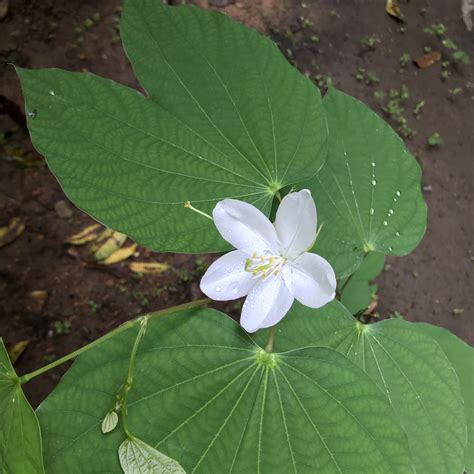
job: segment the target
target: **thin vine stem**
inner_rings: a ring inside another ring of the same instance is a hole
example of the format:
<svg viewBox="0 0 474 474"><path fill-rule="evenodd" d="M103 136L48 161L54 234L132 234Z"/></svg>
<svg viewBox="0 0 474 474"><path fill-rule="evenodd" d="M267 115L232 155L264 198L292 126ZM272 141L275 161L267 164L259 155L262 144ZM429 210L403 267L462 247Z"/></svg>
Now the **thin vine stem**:
<svg viewBox="0 0 474 474"><path fill-rule="evenodd" d="M36 377L72 359L76 357L122 332L135 326L141 323L143 316L140 316L124 323L108 333L86 345L32 372L22 375L19 379L19 384L24 384ZM152 319L165 316L183 310L190 309L208 304L210 300L206 298L164 309L147 315L147 319Z"/></svg>
<svg viewBox="0 0 474 474"><path fill-rule="evenodd" d="M129 438L133 438L133 437L128 428L128 413L127 402L128 394L131 389L133 385L133 372L135 364L135 361L139 345L146 331L147 323L150 316L142 316L140 322L140 328L136 337L134 343L130 357L128 370L126 379L120 399L122 410L122 425L124 430L126 434Z"/></svg>
<svg viewBox="0 0 474 474"><path fill-rule="evenodd" d="M348 284L354 276L356 273L356 271L350 275L345 281L341 287L337 289L337 297L339 300L342 294L342 293ZM364 261L368 254L368 252L364 253L363 261Z"/></svg>
<svg viewBox="0 0 474 474"><path fill-rule="evenodd" d="M343 291L347 285L351 280L355 273L353 273L347 278L343 284L337 291L338 298L339 297L340 297Z"/></svg>

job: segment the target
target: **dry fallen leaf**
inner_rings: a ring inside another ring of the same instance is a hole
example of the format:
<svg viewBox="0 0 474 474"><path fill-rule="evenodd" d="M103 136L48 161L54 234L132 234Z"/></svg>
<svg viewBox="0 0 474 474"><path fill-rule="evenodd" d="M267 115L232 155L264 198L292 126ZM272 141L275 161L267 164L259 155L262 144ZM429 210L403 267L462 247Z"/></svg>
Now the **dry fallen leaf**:
<svg viewBox="0 0 474 474"><path fill-rule="evenodd" d="M30 340L21 340L8 350L11 361L13 365L18 359L24 351L30 342Z"/></svg>
<svg viewBox="0 0 474 474"><path fill-rule="evenodd" d="M102 263L108 265L115 264L127 259L135 253L138 244L133 244L133 245L123 248L118 249L106 258Z"/></svg>
<svg viewBox="0 0 474 474"><path fill-rule="evenodd" d="M372 299L369 305L365 311L364 310L364 315L369 316L373 315L373 312L374 314L376 310L378 305L378 297L377 295L373 295Z"/></svg>
<svg viewBox="0 0 474 474"><path fill-rule="evenodd" d="M113 232L111 229L105 228L97 235L90 249L92 253L96 251L102 245L101 243L111 236L112 236Z"/></svg>
<svg viewBox="0 0 474 474"><path fill-rule="evenodd" d="M24 167L37 167L44 166L45 162L43 158L35 153L30 152L23 148L16 145L14 146L7 145L3 148L3 152L0 156L3 159L7 161L12 161ZM1 10L1 0L0 1L0 12ZM0 14L1 17L1 11Z"/></svg>
<svg viewBox="0 0 474 474"><path fill-rule="evenodd" d="M468 31L472 31L473 23L471 15L472 12L474 12L474 0L462 0L462 16L465 24Z"/></svg>
<svg viewBox="0 0 474 474"><path fill-rule="evenodd" d="M398 0L387 0L385 9L388 14L393 17L399 20L403 21L404 19L399 7L398 2Z"/></svg>
<svg viewBox="0 0 474 474"><path fill-rule="evenodd" d="M10 220L7 226L0 227L0 248L12 242L18 238L22 234L25 229L25 221L20 217L15 217Z"/></svg>
<svg viewBox="0 0 474 474"><path fill-rule="evenodd" d="M132 262L129 266L130 270L136 273L151 274L158 274L167 271L170 267L168 264L155 262Z"/></svg>
<svg viewBox="0 0 474 474"><path fill-rule="evenodd" d="M101 226L98 224L94 224L85 228L79 232L69 237L66 242L72 245L83 245L97 238L97 235Z"/></svg>
<svg viewBox="0 0 474 474"><path fill-rule="evenodd" d="M48 297L47 291L41 290L34 290L29 292L28 296L26 300L26 306L29 311L38 313L42 310L45 303Z"/></svg>
<svg viewBox="0 0 474 474"><path fill-rule="evenodd" d="M422 69L430 67L441 59L441 53L438 51L433 51L418 58L414 59L414 62L417 66L418 67Z"/></svg>
<svg viewBox="0 0 474 474"><path fill-rule="evenodd" d="M94 245L91 249L94 259L98 261L103 260L107 258L111 255L117 250L120 249L127 239L126 235L119 232L110 231L111 235L107 238L105 240L98 248Z"/></svg>

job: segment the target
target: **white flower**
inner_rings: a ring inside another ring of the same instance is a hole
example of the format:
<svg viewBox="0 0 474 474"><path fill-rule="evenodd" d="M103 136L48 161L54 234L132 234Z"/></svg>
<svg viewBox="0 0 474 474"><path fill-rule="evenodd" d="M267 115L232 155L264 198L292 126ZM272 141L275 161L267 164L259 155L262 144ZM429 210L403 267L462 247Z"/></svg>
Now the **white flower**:
<svg viewBox="0 0 474 474"><path fill-rule="evenodd" d="M209 297L215 300L232 300L248 295L243 306L240 323L246 331L251 332L277 324L289 310L295 298L301 303L312 308L319 308L334 299L336 286L336 277L330 264L323 258L313 253L308 253L316 239L317 223L316 208L309 189L288 194L282 201L278 209L274 225L260 210L250 204L232 199L226 199L218 203L213 210L213 218L216 226L223 238L237 249L222 256L211 265L201 280L200 289Z"/></svg>

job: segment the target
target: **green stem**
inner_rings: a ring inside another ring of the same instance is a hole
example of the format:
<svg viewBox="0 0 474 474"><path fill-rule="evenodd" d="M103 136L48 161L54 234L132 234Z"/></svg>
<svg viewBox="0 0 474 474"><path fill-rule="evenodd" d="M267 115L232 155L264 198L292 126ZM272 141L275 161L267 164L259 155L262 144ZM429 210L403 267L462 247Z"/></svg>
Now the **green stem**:
<svg viewBox="0 0 474 474"><path fill-rule="evenodd" d="M340 297L343 291L354 275L356 273L353 273L347 278L343 284L337 291L337 296Z"/></svg>
<svg viewBox="0 0 474 474"><path fill-rule="evenodd" d="M341 298L339 297L343 294L342 293L355 274L357 272L354 272L347 278L341 287L337 289L336 295L339 300ZM362 262L363 261L364 261L368 253L369 252L365 252L364 255Z"/></svg>
<svg viewBox="0 0 474 474"><path fill-rule="evenodd" d="M266 346L265 345L265 350L266 352L271 353L273 349L273 344L276 332L276 325L270 328L270 330Z"/></svg>
<svg viewBox="0 0 474 474"><path fill-rule="evenodd" d="M78 356L92 348L104 342L114 336L141 323L143 316L139 316L139 317L124 323L108 333L86 345L60 358L55 361L32 372L19 377L20 384L23 384L29 381L35 377L44 373ZM152 313L147 315L147 319L152 319L168 315L172 313L205 305L211 300L207 299L201 299L192 302L179 305Z"/></svg>
<svg viewBox="0 0 474 474"><path fill-rule="evenodd" d="M128 419L127 400L128 394L132 387L133 383L133 371L135 363L136 356L140 342L146 331L147 321L148 323L149 316L142 316L140 323L140 329L135 339L130 358L126 381L123 390L121 397L122 417L122 422L123 428L128 437L132 439L132 436L128 429Z"/></svg>

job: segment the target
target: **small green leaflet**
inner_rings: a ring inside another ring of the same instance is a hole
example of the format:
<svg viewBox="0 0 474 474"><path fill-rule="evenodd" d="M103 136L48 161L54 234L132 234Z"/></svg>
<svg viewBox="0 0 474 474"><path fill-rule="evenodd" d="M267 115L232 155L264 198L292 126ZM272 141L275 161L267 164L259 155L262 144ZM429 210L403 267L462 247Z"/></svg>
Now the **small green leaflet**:
<svg viewBox="0 0 474 474"><path fill-rule="evenodd" d="M420 332L431 337L436 340L441 347L452 364L458 376L465 405L464 405L467 422L468 442L466 447L465 470L468 474L474 473L474 349L457 337L445 329L424 323L418 323L415 326Z"/></svg>
<svg viewBox="0 0 474 474"><path fill-rule="evenodd" d="M25 98L29 129L34 145L46 159L50 168L73 203L107 226L130 236L142 245L157 251L198 252L219 251L229 248L210 221L183 207L187 200L200 210L210 213L217 202L225 198L236 198L254 204L268 215L276 192L283 187L313 177L326 160L327 124L320 94L310 81L288 63L273 42L220 13L205 11L192 7L167 7L155 0L130 0L125 3L121 29L125 49L136 74L148 96L109 80L85 73L72 73L55 69L41 70L17 69Z"/></svg>
<svg viewBox="0 0 474 474"><path fill-rule="evenodd" d="M318 222L324 225L314 250L329 260L339 278L352 274L360 264L365 253L372 251L393 255L406 255L421 241L426 225L426 206L421 193L421 173L419 165L407 151L402 140L381 118L359 101L330 87L323 101L329 125L328 159L316 177L301 185L311 189L318 211Z"/></svg>
<svg viewBox="0 0 474 474"><path fill-rule="evenodd" d="M101 429L104 434L108 433L114 430L116 427L118 423L118 415L115 411L111 410L113 411L108 412L104 418L102 422Z"/></svg>
<svg viewBox="0 0 474 474"><path fill-rule="evenodd" d="M333 302L323 309L314 311L298 305L284 318L275 339L275 348L280 351L290 350L294 345L322 345L335 348L359 365L379 386L393 407L407 434L416 471L420 473L441 474L461 473L464 466L464 452L466 444L466 419L463 400L458 379L452 365L436 341L420 332L416 325L402 320L386 320L370 325L361 325L339 302ZM297 320L301 328L296 338L290 319Z"/></svg>
<svg viewBox="0 0 474 474"><path fill-rule="evenodd" d="M231 472L235 474L266 473L278 474L323 472L336 474L358 472L412 473L408 442L387 399L372 380L355 364L335 350L323 347L305 347L297 344L285 353L267 354L229 317L210 308L183 311L148 321L147 329L136 354L133 387L129 393L127 407L129 429L148 445L175 460L190 474ZM126 374L130 350L136 337L136 330L126 330L81 355L37 411L44 430L45 460L48 473L119 472L118 448L126 437L121 426L104 436L99 429L104 415L112 404ZM305 340L298 318L288 318L293 336Z"/></svg>
<svg viewBox="0 0 474 474"><path fill-rule="evenodd" d="M125 474L185 474L185 472L179 463L163 454L150 446L139 439L135 438L128 438L119 446L119 458L122 469Z"/></svg>
<svg viewBox="0 0 474 474"><path fill-rule="evenodd" d="M0 472L7 474L43 474L42 449L40 428L35 414L23 393L17 376L12 366L3 342L0 337Z"/></svg>
<svg viewBox="0 0 474 474"><path fill-rule="evenodd" d="M377 252L371 252L365 256L361 265L353 275L352 275L342 291L340 300L347 309L354 315L359 311L367 308L377 287L376 285L369 285L369 281L377 277L384 267L385 255ZM342 279L339 284L340 287L345 284L346 279Z"/></svg>

